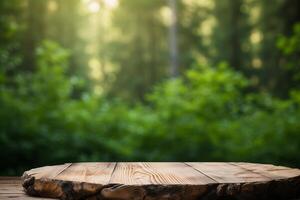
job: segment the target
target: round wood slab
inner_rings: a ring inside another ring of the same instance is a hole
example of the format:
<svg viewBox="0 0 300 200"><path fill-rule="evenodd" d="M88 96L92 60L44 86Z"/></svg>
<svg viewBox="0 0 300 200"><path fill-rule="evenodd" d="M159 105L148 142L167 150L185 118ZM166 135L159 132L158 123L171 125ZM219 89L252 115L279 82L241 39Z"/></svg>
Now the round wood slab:
<svg viewBox="0 0 300 200"><path fill-rule="evenodd" d="M300 197L300 170L285 167L263 164L241 163L197 163L193 162L181 163L175 163L171 162L163 163L149 163L145 162L131 163L70 163L62 165L48 166L34 169L24 172L22 177L24 190L28 194L34 196L67 199L135 200L190 200L241 199L245 200L283 199L285 200Z"/></svg>

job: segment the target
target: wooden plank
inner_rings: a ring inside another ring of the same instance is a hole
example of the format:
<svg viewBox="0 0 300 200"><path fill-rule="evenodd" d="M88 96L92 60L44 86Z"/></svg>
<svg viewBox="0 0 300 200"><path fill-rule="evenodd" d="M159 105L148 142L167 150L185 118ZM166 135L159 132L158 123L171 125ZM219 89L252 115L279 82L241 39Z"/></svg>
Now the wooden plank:
<svg viewBox="0 0 300 200"><path fill-rule="evenodd" d="M67 164L58 166L54 166L53 171L47 167L45 168L45 172L40 172L41 168L37 170L30 170L29 173L25 172L23 176L24 180L24 186L26 193L34 196L37 195L46 197L68 199L76 197L80 199L82 195L87 196L97 193L109 182L110 178L115 166L115 163L78 163L74 164Z"/></svg>
<svg viewBox="0 0 300 200"><path fill-rule="evenodd" d="M191 162L185 163L156 163L122 162L120 163L78 163L34 169L24 173L23 180L23 185L27 194L38 196L65 199L92 199L121 200L170 200L227 199L237 199L250 200L259 199L264 200L271 199L284 200L294 198L300 196L300 181L299 170L276 166L253 164L249 165L244 163L195 163ZM9 193L13 191L16 193L19 191L16 185L3 182L6 187L3 191ZM275 179L279 177L282 179Z"/></svg>
<svg viewBox="0 0 300 200"><path fill-rule="evenodd" d="M20 177L0 177L0 199L20 200L51 200L47 198L34 197L31 197L25 194L22 186Z"/></svg>
<svg viewBox="0 0 300 200"><path fill-rule="evenodd" d="M21 178L19 177L0 177L0 184L20 184L21 186Z"/></svg>
<svg viewBox="0 0 300 200"><path fill-rule="evenodd" d="M0 194L24 194L24 191L22 186L20 185L22 184L0 184Z"/></svg>
<svg viewBox="0 0 300 200"><path fill-rule="evenodd" d="M300 176L300 170L298 169L293 169L286 167L280 166L276 166L269 164L263 164L245 163L233 163L234 165L239 166L252 172L260 174L274 180L281 179L291 178L293 177Z"/></svg>
<svg viewBox="0 0 300 200"><path fill-rule="evenodd" d="M113 171L115 167L116 163L111 163L105 162L107 163L102 162L104 163L88 163L72 164L58 175L54 178L59 180L74 181L91 183L95 183L103 185L108 184L111 177Z"/></svg>
<svg viewBox="0 0 300 200"><path fill-rule="evenodd" d="M62 165L49 166L41 167L33 169L32 169L28 171L27 172L28 175L33 175L37 178L44 178L53 179L59 174L69 167L70 165L71 167L71 163L67 163Z"/></svg>
<svg viewBox="0 0 300 200"><path fill-rule="evenodd" d="M111 187L104 188L101 193L105 199L117 199L128 200L132 199L141 200L145 199L149 200L162 199L169 200L173 199L192 200L196 200L206 192L207 192L209 185L215 183L215 181L200 173L184 163L152 163L130 162L128 163L122 162L118 163L111 178L110 183Z"/></svg>
<svg viewBox="0 0 300 200"><path fill-rule="evenodd" d="M21 184L21 180L20 177L0 177L0 194L24 194L24 192L23 188Z"/></svg>
<svg viewBox="0 0 300 200"><path fill-rule="evenodd" d="M240 167L233 165L229 163L207 162L198 163L192 162L188 162L185 164L189 165L200 172L201 172L216 181L220 183L238 183L253 182L264 181L268 181L271 179L267 177L257 173L251 172L253 171L246 170Z"/></svg>
<svg viewBox="0 0 300 200"><path fill-rule="evenodd" d="M2 180L6 181L15 180L19 180L20 182L21 178L20 177L14 176L0 176L0 181L4 181Z"/></svg>
<svg viewBox="0 0 300 200"><path fill-rule="evenodd" d="M51 199L49 198L33 197L31 197L23 193L24 194L1 194L0 192L0 199L18 200L54 200L52 197Z"/></svg>
<svg viewBox="0 0 300 200"><path fill-rule="evenodd" d="M189 166L188 166L183 163L139 163L135 163L129 162L131 163L120 162L122 163L118 163L110 181L111 184L118 183L118 184L131 185L164 184L174 185L178 184L187 185L185 184L196 185L204 185L208 184L215 183L215 181L208 177L200 173Z"/></svg>
<svg viewBox="0 0 300 200"><path fill-rule="evenodd" d="M24 191L24 190L21 184L21 178L19 177L0 177L0 199L20 200L50 200L49 198L31 197L25 194Z"/></svg>
<svg viewBox="0 0 300 200"><path fill-rule="evenodd" d="M0 185L3 184L20 184L21 186L21 180L20 179L18 180L0 180Z"/></svg>

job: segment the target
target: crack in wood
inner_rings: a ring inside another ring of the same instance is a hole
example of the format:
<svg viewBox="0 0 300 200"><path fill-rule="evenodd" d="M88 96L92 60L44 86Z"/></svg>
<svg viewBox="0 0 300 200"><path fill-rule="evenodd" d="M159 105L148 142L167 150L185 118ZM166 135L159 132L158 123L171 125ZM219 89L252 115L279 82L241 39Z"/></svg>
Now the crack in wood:
<svg viewBox="0 0 300 200"><path fill-rule="evenodd" d="M204 173L200 170L197 169L190 165L185 162L184 163L184 164L190 167L196 171L211 179L212 180L216 183L217 183L219 182L210 176Z"/></svg>

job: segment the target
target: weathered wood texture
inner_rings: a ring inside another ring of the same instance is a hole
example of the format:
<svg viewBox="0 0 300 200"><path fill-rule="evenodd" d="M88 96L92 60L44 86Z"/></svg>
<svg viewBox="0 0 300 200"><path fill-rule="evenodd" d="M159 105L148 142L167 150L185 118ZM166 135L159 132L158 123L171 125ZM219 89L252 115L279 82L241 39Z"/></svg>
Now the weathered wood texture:
<svg viewBox="0 0 300 200"><path fill-rule="evenodd" d="M141 162L137 163L72 163L54 166L49 166L33 169L25 172L22 178L25 191L28 195L35 196L75 200L80 199L123 200L223 200L227 199L240 200L259 200L276 199L281 200L295 199L300 197L300 170L271 165L244 163L195 163L191 162L185 163L152 163Z"/></svg>
<svg viewBox="0 0 300 200"><path fill-rule="evenodd" d="M20 177L0 177L0 199L3 200L7 199L10 200L52 200L48 198L41 198L31 197L27 195L24 193Z"/></svg>

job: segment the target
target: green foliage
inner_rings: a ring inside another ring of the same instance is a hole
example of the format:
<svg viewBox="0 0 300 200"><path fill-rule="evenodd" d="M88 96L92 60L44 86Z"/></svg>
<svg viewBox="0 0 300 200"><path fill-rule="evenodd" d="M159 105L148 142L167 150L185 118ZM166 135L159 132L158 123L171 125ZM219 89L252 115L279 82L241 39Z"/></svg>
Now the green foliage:
<svg viewBox="0 0 300 200"><path fill-rule="evenodd" d="M300 73L299 69L300 26L296 25L292 34L291 27L300 20L295 0L288 1L276 0L271 4L266 0L200 1L196 0L178 1L178 37L180 72L179 78L167 79L169 68L169 51L167 34L170 25L168 21L169 12L166 1L120 0L117 7L106 5L106 1L56 0L12 0L0 2L0 144L1 158L0 174L16 175L29 168L66 162L87 161L242 161L277 163L300 167L300 122ZM92 90L100 87L103 91L102 95ZM97 12L97 1L102 9Z"/></svg>
<svg viewBox="0 0 300 200"><path fill-rule="evenodd" d="M221 66L217 68L205 68L189 71L187 74L187 80L173 80L157 88L156 92L149 97L154 106L154 112L157 113L158 120L155 126L155 131L151 135L152 140L146 139L146 141L152 141L158 151L155 159L164 160L192 160L196 161L217 160L247 160L255 162L279 162L287 164L299 164L297 153L300 147L300 143L297 134L299 127L297 120L299 117L299 104L295 100L285 101L273 98L266 94L246 94L243 90L248 82L242 75L231 70L227 67Z"/></svg>
<svg viewBox="0 0 300 200"><path fill-rule="evenodd" d="M77 77L68 77L67 60L69 52L59 47L56 43L46 41L36 51L38 67L37 71L33 73L29 72L17 75L12 79L14 83L9 85L5 84L5 75L1 84L0 109L0 149L2 153L0 159L5 160L1 167L1 174L17 174L30 167L67 162L84 161L144 160L151 161L206 161L215 160L268 162L295 165L300 165L298 153L300 146L298 132L300 128L298 121L300 114L299 106L300 102L298 93L294 91L292 100L284 100L276 99L266 94L247 94L245 90L250 82L242 75L232 70L224 63L215 68L203 66L199 66L188 71L184 77L170 80L155 87L154 91L147 96L148 106L142 105L128 106L120 100L110 100L86 92L76 99L72 98L72 93L78 84L85 84Z"/></svg>
<svg viewBox="0 0 300 200"><path fill-rule="evenodd" d="M290 75L291 73L291 81L293 85L293 87L300 88L296 86L300 83L300 72L299 68L300 64L299 58L300 54L300 24L296 24L294 27L293 31L293 35L289 37L285 36L281 36L278 40L277 45L278 47L282 52L284 56L284 69L289 72Z"/></svg>
<svg viewBox="0 0 300 200"><path fill-rule="evenodd" d="M10 1L1 1L0 4L0 60L0 76L1 78L1 73L13 71L20 62L20 57L18 54L19 41L18 34L20 31L21 27L19 23L19 15L15 14L20 11L20 0L14 0Z"/></svg>

